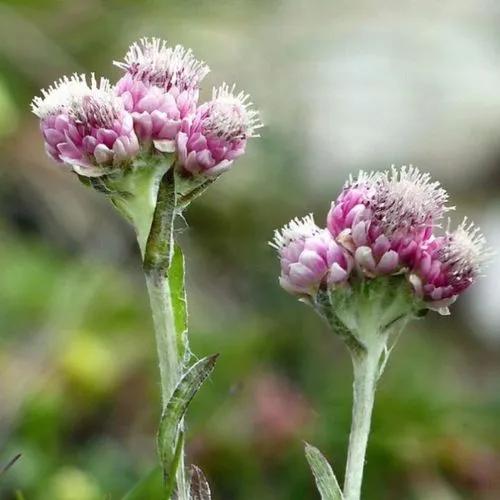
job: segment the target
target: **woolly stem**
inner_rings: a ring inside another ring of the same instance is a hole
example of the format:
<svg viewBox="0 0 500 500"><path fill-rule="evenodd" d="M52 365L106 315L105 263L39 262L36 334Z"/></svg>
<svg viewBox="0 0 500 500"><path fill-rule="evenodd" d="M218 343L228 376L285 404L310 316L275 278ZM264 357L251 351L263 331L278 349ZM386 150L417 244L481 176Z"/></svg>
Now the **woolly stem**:
<svg viewBox="0 0 500 500"><path fill-rule="evenodd" d="M148 188L125 202L130 220L134 223L138 242L143 259L143 266L152 314L159 364L162 406L163 413L182 375L183 366L178 343L175 319L175 312L172 298L169 274L173 253L173 230L176 211L176 194L174 170L172 165L162 177L159 184L152 179L144 185ZM171 443L172 447L178 446L177 454L178 458L176 476L177 492L179 500L187 499L187 486L184 467L184 440L178 443ZM183 421L180 425L181 435L183 430ZM151 203L152 195L155 201Z"/></svg>
<svg viewBox="0 0 500 500"><path fill-rule="evenodd" d="M372 413L379 370L380 351L375 351L353 357L354 378L353 389L353 399L352 420L344 487L344 500L360 500L364 465L368 439L370 430Z"/></svg>

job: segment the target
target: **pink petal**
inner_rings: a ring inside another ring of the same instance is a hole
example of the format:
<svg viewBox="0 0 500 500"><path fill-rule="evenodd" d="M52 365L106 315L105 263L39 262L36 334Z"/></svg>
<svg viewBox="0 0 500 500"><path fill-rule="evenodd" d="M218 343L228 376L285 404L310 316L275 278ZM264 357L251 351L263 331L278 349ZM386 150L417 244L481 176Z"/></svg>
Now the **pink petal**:
<svg viewBox="0 0 500 500"><path fill-rule="evenodd" d="M177 136L177 140L176 140L179 159L183 165L186 161L187 157L187 151L186 144L187 146L188 137L186 133L182 132L180 132Z"/></svg>
<svg viewBox="0 0 500 500"><path fill-rule="evenodd" d="M65 141L65 137L63 133L55 129L51 128L43 130L43 134L44 136L46 141L50 144L54 146L60 143Z"/></svg>
<svg viewBox="0 0 500 500"><path fill-rule="evenodd" d="M352 239L356 246L365 246L367 243L367 230L366 226L367 226L366 222L360 220L352 229Z"/></svg>
<svg viewBox="0 0 500 500"><path fill-rule="evenodd" d="M316 275L307 267L299 263L295 263L290 266L289 278L292 283L298 286L307 288L314 285L319 284Z"/></svg>
<svg viewBox="0 0 500 500"><path fill-rule="evenodd" d="M397 252L393 251L394 250L390 250L384 254L380 260L376 268L377 273L384 274L388 274L394 271L398 264L399 258Z"/></svg>
<svg viewBox="0 0 500 500"><path fill-rule="evenodd" d="M348 276L348 274L346 270L341 267L338 263L334 263L330 268L328 281L330 282L328 283L338 283L346 280Z"/></svg>
<svg viewBox="0 0 500 500"><path fill-rule="evenodd" d="M304 250L299 258L299 262L308 268L312 271L318 276L326 273L327 269L326 263L323 259L317 252L310 250Z"/></svg>
<svg viewBox="0 0 500 500"><path fill-rule="evenodd" d="M366 246L362 246L357 248L355 252L355 259L357 263L360 267L369 271L374 272L376 267L376 264L374 259L370 248Z"/></svg>
<svg viewBox="0 0 500 500"><path fill-rule="evenodd" d="M211 168L214 164L214 160L210 151L206 149L197 153L196 156L198 163L205 169Z"/></svg>
<svg viewBox="0 0 500 500"><path fill-rule="evenodd" d="M196 153L193 151L188 154L184 167L185 169L192 173L196 173L200 171L201 169L196 157Z"/></svg>
<svg viewBox="0 0 500 500"><path fill-rule="evenodd" d="M206 176L213 177L217 176L228 170L232 167L233 161L223 160L224 161L220 162L213 167L208 169L205 173Z"/></svg>
<svg viewBox="0 0 500 500"><path fill-rule="evenodd" d="M134 113L133 116L135 126L134 127L138 137L142 140L147 141L151 140L152 134L152 121L151 116L147 113L144 112L140 114L138 113Z"/></svg>
<svg viewBox="0 0 500 500"><path fill-rule="evenodd" d="M376 239L373 245L373 252L374 256L376 259L380 259L383 254L389 250L391 246L389 241L387 237L385 235L381 235L376 238Z"/></svg>
<svg viewBox="0 0 500 500"><path fill-rule="evenodd" d="M93 154L97 163L101 164L110 163L113 157L113 153L107 146L103 144L99 144L95 149Z"/></svg>

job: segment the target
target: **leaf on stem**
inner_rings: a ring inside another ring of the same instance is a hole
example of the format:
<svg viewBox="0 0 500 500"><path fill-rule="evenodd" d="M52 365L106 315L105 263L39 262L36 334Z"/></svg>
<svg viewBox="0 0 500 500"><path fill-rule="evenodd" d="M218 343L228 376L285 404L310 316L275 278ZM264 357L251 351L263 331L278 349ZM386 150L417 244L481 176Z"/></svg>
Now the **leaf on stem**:
<svg viewBox="0 0 500 500"><path fill-rule="evenodd" d="M174 244L174 250L171 264L168 273L172 306L174 313L174 319L177 342L180 357L186 363L188 362L190 353L188 343L187 332L188 328L187 319L188 321L186 294L185 289L185 277L184 258L180 245Z"/></svg>
<svg viewBox="0 0 500 500"><path fill-rule="evenodd" d="M185 209L191 202L205 192L207 188L217 180L215 176L214 178L209 178L197 185L193 186L187 185L189 189L182 189L179 194L178 201L178 210L181 211Z"/></svg>
<svg viewBox="0 0 500 500"><path fill-rule="evenodd" d="M333 471L329 463L319 450L307 443L305 443L305 455L315 479L318 491L320 492L322 500L343 500L343 495L339 485L336 479Z"/></svg>
<svg viewBox="0 0 500 500"><path fill-rule="evenodd" d="M176 470L172 470L172 464L174 464L181 423L189 404L198 390L214 368L218 354L206 357L194 364L184 375L178 384L164 410L160 423L158 435L158 447L165 476L165 480L168 485L170 474L175 474Z"/></svg>
<svg viewBox="0 0 500 500"><path fill-rule="evenodd" d="M200 468L194 465L191 465L190 476L190 500L211 500L211 493L209 485L207 480L204 474Z"/></svg>

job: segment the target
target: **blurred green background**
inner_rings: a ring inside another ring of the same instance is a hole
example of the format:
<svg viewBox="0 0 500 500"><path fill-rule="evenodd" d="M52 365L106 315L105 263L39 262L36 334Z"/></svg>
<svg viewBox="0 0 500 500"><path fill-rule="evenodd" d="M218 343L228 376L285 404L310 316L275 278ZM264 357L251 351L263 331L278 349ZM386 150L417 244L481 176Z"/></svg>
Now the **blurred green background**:
<svg viewBox="0 0 500 500"><path fill-rule="evenodd" d="M466 212L481 225L493 247L500 243L500 5L494 0L395 1L299 0L208 1L126 0L2 0L0 8L0 465L21 452L22 459L0 479L0 499L12 499L20 489L27 500L116 500L155 465L154 434L158 418L159 388L152 327L137 248L131 231L102 197L79 184L75 177L45 157L37 120L29 111L30 98L61 75L84 71L119 77L111 61L122 57L130 43L141 36L159 36L190 47L212 67L202 95L208 98L211 86L225 80L247 90L261 109L266 125L259 140L252 141L244 158L190 208L178 235L187 257L191 342L197 356L221 352L219 366L190 408L188 458L206 471L216 500L298 500L318 498L303 456L302 440L311 441L327 455L342 479L350 417L351 367L344 347L309 309L278 289L276 256L266 243L273 231L293 217L313 211L320 224L349 171L415 163L442 181L458 207L455 222ZM500 333L500 301L494 272L500 262L497 255L485 278L455 305L448 319L433 314L411 326L401 339L380 384L368 454L364 498L378 499L500 499Z"/></svg>

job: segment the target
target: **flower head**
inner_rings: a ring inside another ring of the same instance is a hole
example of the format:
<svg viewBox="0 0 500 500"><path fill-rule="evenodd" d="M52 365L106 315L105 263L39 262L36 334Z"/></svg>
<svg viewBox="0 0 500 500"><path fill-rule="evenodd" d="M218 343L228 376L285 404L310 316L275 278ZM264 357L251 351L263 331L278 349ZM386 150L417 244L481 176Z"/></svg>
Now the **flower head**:
<svg viewBox="0 0 500 500"><path fill-rule="evenodd" d="M258 137L257 131L262 125L259 118L259 113L253 108L248 95L243 92L235 93L235 85L230 88L226 83L213 91L212 100L200 106L194 116L183 121L182 129L177 138L177 144L180 163L182 168L189 174L204 174L210 176L217 175L231 167L233 160L242 155L245 150L247 139L253 137Z"/></svg>
<svg viewBox="0 0 500 500"><path fill-rule="evenodd" d="M331 234L326 230L320 229L314 222L312 215L308 215L302 219L294 219L279 231L275 231L274 241L270 245L277 250L280 259L281 267L280 283L283 288L293 294L314 296L320 287L327 286L333 287L346 281L352 267L352 259L344 249L336 243Z"/></svg>
<svg viewBox="0 0 500 500"><path fill-rule="evenodd" d="M48 154L57 161L70 164L79 174L87 176L101 175L106 168L119 167L130 161L140 148L133 127L132 117L124 108L122 101L116 97L114 90L107 79L102 78L98 81L92 73L90 83L85 75L74 75L70 78L64 77L46 90L42 90L42 97L35 97L32 102L32 110L41 119L41 128L45 141L45 147Z"/></svg>
<svg viewBox="0 0 500 500"><path fill-rule="evenodd" d="M410 277L410 281L418 294L429 304L431 308L440 309L449 305L479 277L482 267L492 253L487 247L485 238L481 233L479 228L465 218L459 226L453 231L448 230L444 236L431 239L424 245L421 256Z"/></svg>
<svg viewBox="0 0 500 500"><path fill-rule="evenodd" d="M440 220L451 207L447 206L448 193L428 175L413 167L403 167L398 170L393 167L390 171L366 173L362 172L355 178L350 177L337 199L331 206L327 219L327 229L320 229L309 216L301 220L296 219L275 234L273 246L278 250L281 262L281 285L291 292L313 295L324 286L332 292L336 278L350 286L337 288L336 293L363 288L363 281L370 281L372 290L384 290L390 295L387 283L404 283L407 289L414 292L409 294L409 312L423 307L447 313L447 307L478 278L484 263L491 254L484 237L476 226L465 219L453 232L449 228L440 236ZM384 279L390 275L399 275L389 279ZM334 273L333 262L338 265ZM356 272L351 272L351 267L355 267Z"/></svg>
<svg viewBox="0 0 500 500"><path fill-rule="evenodd" d="M195 112L198 99L200 82L209 71L208 66L194 57L191 50L187 50L181 46L169 47L166 42L156 38L145 38L131 45L123 61L113 63L126 72L116 85L117 92L123 100L126 109L132 114L137 135L144 142L154 142L155 147L161 151L170 152L175 151L175 138L180 129L182 119Z"/></svg>
<svg viewBox="0 0 500 500"><path fill-rule="evenodd" d="M368 174L361 172L357 179L350 179L346 184L339 198L333 203L327 218L327 225L332 234L356 255L356 262L368 273L385 274L395 272L402 266L412 266L418 258L420 243L432 235L433 228L449 208L446 204L448 195L438 182L432 182L429 174L420 172L417 168L403 166L399 170L393 167L390 171Z"/></svg>

